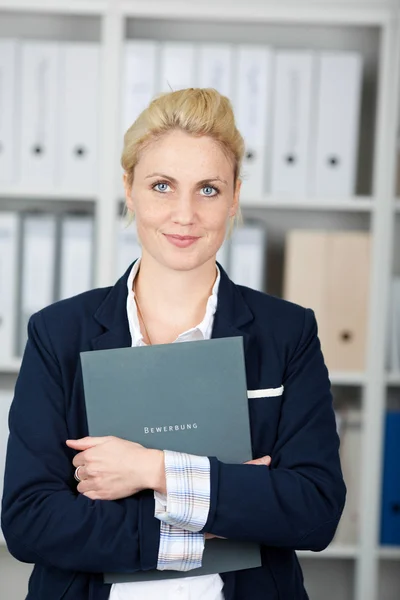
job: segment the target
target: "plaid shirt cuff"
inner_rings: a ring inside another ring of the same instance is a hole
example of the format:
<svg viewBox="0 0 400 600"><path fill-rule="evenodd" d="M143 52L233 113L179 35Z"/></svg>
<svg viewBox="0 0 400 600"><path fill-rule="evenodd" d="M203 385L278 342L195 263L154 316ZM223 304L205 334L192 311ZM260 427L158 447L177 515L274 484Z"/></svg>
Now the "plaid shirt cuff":
<svg viewBox="0 0 400 600"><path fill-rule="evenodd" d="M155 492L155 517L161 521L160 536L160 543L157 569L162 570L170 569L182 571L186 571L200 567L204 548L205 535L198 533L204 526L207 520L210 506L210 464L208 458L169 451L164 451L167 495Z"/></svg>
<svg viewBox="0 0 400 600"><path fill-rule="evenodd" d="M205 541L204 534L190 532L168 524L161 521L160 528L160 540L157 567L158 570L166 570L187 571L201 567Z"/></svg>
<svg viewBox="0 0 400 600"><path fill-rule="evenodd" d="M202 530L207 520L210 507L210 463L208 458L170 451L164 451L165 461L166 486L167 490L166 504L161 501L156 512L155 516L166 523L193 532L198 532ZM165 507L162 511L161 505Z"/></svg>

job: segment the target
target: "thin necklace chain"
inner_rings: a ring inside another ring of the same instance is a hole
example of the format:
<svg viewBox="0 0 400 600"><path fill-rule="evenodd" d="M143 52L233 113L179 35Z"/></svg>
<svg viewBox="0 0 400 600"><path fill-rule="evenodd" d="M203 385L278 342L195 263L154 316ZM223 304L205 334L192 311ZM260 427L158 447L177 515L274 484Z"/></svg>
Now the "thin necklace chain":
<svg viewBox="0 0 400 600"><path fill-rule="evenodd" d="M138 313L143 324L145 332L146 335L150 345L152 345L151 339L148 332L140 307L136 290L136 281L134 284L133 292L134 290L135 299L138 311Z"/></svg>

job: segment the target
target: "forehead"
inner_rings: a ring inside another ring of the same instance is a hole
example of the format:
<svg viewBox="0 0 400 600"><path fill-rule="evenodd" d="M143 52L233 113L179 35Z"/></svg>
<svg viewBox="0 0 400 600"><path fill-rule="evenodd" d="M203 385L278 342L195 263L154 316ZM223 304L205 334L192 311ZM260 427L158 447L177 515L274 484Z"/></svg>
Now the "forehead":
<svg viewBox="0 0 400 600"><path fill-rule="evenodd" d="M232 171L233 165L219 143L209 136L195 136L176 130L166 134L150 143L143 151L136 168L144 173L148 169L156 167L166 173L168 169L173 170L170 175L176 175L178 170L181 174L191 175L194 179L201 175L208 177L223 173L226 175Z"/></svg>

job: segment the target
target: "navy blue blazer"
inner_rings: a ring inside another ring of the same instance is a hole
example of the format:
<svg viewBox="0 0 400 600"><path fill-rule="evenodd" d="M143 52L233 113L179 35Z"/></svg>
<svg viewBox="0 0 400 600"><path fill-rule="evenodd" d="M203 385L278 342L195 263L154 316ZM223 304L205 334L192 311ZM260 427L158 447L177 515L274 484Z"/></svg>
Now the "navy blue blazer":
<svg viewBox="0 0 400 600"><path fill-rule="evenodd" d="M111 588L102 582L102 572L155 569L157 563L160 521L154 517L153 491L148 490L118 501L93 501L77 493L72 463L75 453L64 444L67 439L85 437L88 433L79 355L81 351L131 346L126 310L127 280L130 268L112 288L96 289L45 308L31 318L28 327L29 336L17 382L9 419L10 434L7 454L2 511L2 527L9 550L20 562L35 563L27 597L31 600L107 600ZM339 441L337 436L328 375L321 352L314 313L295 304L234 284L221 268L221 280L212 337L243 336L248 390L284 387L283 396L249 398L253 458L272 455L271 467L223 463L211 456L211 507L204 531L228 538L257 542L261 545L263 567L223 575L225 600L306 600L301 570L295 553L295 549L322 550L332 541L343 507L346 494L338 455Z"/></svg>

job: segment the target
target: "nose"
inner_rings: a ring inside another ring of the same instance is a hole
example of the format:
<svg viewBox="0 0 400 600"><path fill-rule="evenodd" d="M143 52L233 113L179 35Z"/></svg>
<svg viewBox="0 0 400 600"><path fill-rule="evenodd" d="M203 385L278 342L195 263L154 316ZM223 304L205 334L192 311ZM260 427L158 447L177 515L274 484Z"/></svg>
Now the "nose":
<svg viewBox="0 0 400 600"><path fill-rule="evenodd" d="M195 218L196 211L195 204L195 200L190 192L183 192L178 195L174 204L172 214L172 218L173 222L182 226L190 225L194 222Z"/></svg>

